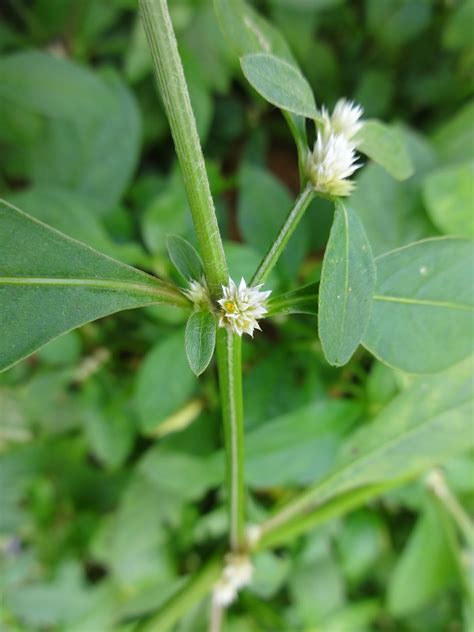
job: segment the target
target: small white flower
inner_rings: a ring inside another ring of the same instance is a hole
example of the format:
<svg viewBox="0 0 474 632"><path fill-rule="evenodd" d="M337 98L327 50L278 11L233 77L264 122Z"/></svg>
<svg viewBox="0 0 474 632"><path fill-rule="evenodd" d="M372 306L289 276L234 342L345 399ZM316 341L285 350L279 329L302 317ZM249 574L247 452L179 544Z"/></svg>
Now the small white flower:
<svg viewBox="0 0 474 632"><path fill-rule="evenodd" d="M221 607L225 608L231 604L235 599L237 595L237 590L233 583L229 581L223 577L214 585L213 595L213 599L214 603Z"/></svg>
<svg viewBox="0 0 474 632"><path fill-rule="evenodd" d="M199 309L209 306L209 294L206 281L203 276L200 281L195 280L191 280L187 289L183 290L183 292L192 303Z"/></svg>
<svg viewBox="0 0 474 632"><path fill-rule="evenodd" d="M228 553L225 558L226 565L224 566L223 577L226 579L238 590L250 584L253 574L253 567L247 555Z"/></svg>
<svg viewBox="0 0 474 632"><path fill-rule="evenodd" d="M323 126L325 135L335 134L344 136L349 141L353 139L363 126L363 124L360 119L363 113L362 107L352 102L345 99L340 99L335 106L331 117L326 108L322 107L321 114L323 121Z"/></svg>
<svg viewBox="0 0 474 632"><path fill-rule="evenodd" d="M353 190L355 185L353 181L347 179L362 165L356 162L357 158L353 144L340 134L325 134L318 132L313 151L309 153L307 168L308 176L316 191L336 196L348 196Z"/></svg>
<svg viewBox="0 0 474 632"><path fill-rule="evenodd" d="M239 590L250 584L253 574L253 567L247 555L230 553L225 556L225 563L221 577L214 586L213 595L213 600L218 606L225 607L229 606L236 598Z"/></svg>
<svg viewBox="0 0 474 632"><path fill-rule="evenodd" d="M223 296L218 302L220 307L219 320L219 326L229 328L241 336L246 333L253 337L254 329L261 330L257 321L266 314L267 310L264 305L271 292L271 291L260 292L261 284L255 287L247 287L245 280L242 278L238 287L231 278L228 286L222 286Z"/></svg>

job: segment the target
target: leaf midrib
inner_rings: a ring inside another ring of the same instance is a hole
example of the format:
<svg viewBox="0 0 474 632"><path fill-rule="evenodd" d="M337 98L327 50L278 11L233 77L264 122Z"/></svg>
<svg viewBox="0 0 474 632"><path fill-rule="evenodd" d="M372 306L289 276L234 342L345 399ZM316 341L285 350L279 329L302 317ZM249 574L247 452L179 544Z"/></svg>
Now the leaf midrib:
<svg viewBox="0 0 474 632"><path fill-rule="evenodd" d="M474 311L474 306L468 304L458 303L454 303L447 301L441 301L429 299L420 299L387 295L374 295L373 300L398 303L412 305L423 305L427 306L451 309L455 309L463 311Z"/></svg>
<svg viewBox="0 0 474 632"><path fill-rule="evenodd" d="M285 519L279 518L278 523L283 524L297 516L300 510L311 511L319 504L326 502L338 494L354 489L353 486L337 489L337 481L344 478L356 464L359 465L365 461L369 463L374 457L378 457L398 443L411 438L421 432L426 431L427 426L433 423L441 417L462 409L469 404L471 397L470 395L461 402L445 408L432 417L426 418L414 426L403 428L380 447L378 444L356 459L345 464L341 464L333 473L328 475L325 479L318 482L314 487L310 487L302 497L293 505L281 510L280 517L286 513ZM376 479L358 483L355 487L362 485L377 484L385 479ZM272 518L269 518L268 524L272 524ZM331 486L335 487L332 491Z"/></svg>
<svg viewBox="0 0 474 632"><path fill-rule="evenodd" d="M148 285L124 281L116 281L105 279L83 278L49 277L0 277L0 287L3 285L50 286L55 287L88 287L105 289L117 291L132 291L136 293L160 297L166 296L170 297L177 298L174 293L164 286L156 287Z"/></svg>

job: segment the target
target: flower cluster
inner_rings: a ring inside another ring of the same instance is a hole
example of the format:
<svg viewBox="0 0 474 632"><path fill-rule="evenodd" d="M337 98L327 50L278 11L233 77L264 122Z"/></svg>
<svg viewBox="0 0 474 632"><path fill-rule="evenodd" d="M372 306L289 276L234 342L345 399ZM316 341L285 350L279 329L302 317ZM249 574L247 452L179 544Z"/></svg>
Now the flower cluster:
<svg viewBox="0 0 474 632"><path fill-rule="evenodd" d="M210 303L209 294L207 285L206 281L203 276L200 281L195 280L191 280L187 289L183 290L183 292L187 297L194 305L198 309L203 309L209 307Z"/></svg>
<svg viewBox="0 0 474 632"><path fill-rule="evenodd" d="M239 590L249 584L252 578L253 572L253 567L248 557L245 555L230 553L225 557L225 565L221 577L215 585L213 593L213 600L218 606L225 607L229 606L235 599Z"/></svg>
<svg viewBox="0 0 474 632"><path fill-rule="evenodd" d="M253 337L254 329L261 330L257 321L266 314L265 302L271 293L271 291L260 292L261 284L254 287L247 287L245 280L242 278L238 287L231 278L228 286L222 286L223 296L218 302L220 307L219 320L219 326L229 328L240 336L244 333L246 333Z"/></svg>
<svg viewBox="0 0 474 632"><path fill-rule="evenodd" d="M356 162L357 158L355 153L356 145L355 137L361 128L363 124L360 120L363 112L361 107L341 98L337 103L331 116L323 106L321 113L322 127L318 132L313 151L308 153L307 174L315 189L320 192L336 196L347 196L354 190L354 182L348 179L361 165Z"/></svg>

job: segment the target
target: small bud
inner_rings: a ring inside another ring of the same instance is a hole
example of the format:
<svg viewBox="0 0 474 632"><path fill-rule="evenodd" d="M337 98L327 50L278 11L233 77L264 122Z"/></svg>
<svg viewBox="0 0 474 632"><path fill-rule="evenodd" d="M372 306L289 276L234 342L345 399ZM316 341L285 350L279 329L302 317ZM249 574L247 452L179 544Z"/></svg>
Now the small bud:
<svg viewBox="0 0 474 632"><path fill-rule="evenodd" d="M200 281L195 280L191 280L187 289L183 290L183 292L187 297L194 305L196 309L201 309L208 308L210 303L209 294L206 281L203 276Z"/></svg>

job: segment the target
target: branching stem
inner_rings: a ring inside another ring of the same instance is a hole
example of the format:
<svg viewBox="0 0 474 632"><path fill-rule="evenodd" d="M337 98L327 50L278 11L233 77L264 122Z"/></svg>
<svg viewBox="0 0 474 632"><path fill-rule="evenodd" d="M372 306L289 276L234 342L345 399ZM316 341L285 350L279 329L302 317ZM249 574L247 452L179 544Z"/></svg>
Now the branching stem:
<svg viewBox="0 0 474 632"><path fill-rule="evenodd" d="M297 227L314 195L312 186L307 184L296 200L294 205L290 211L275 240L261 262L251 281L252 286L262 283L267 279L271 271L276 264L296 228Z"/></svg>

